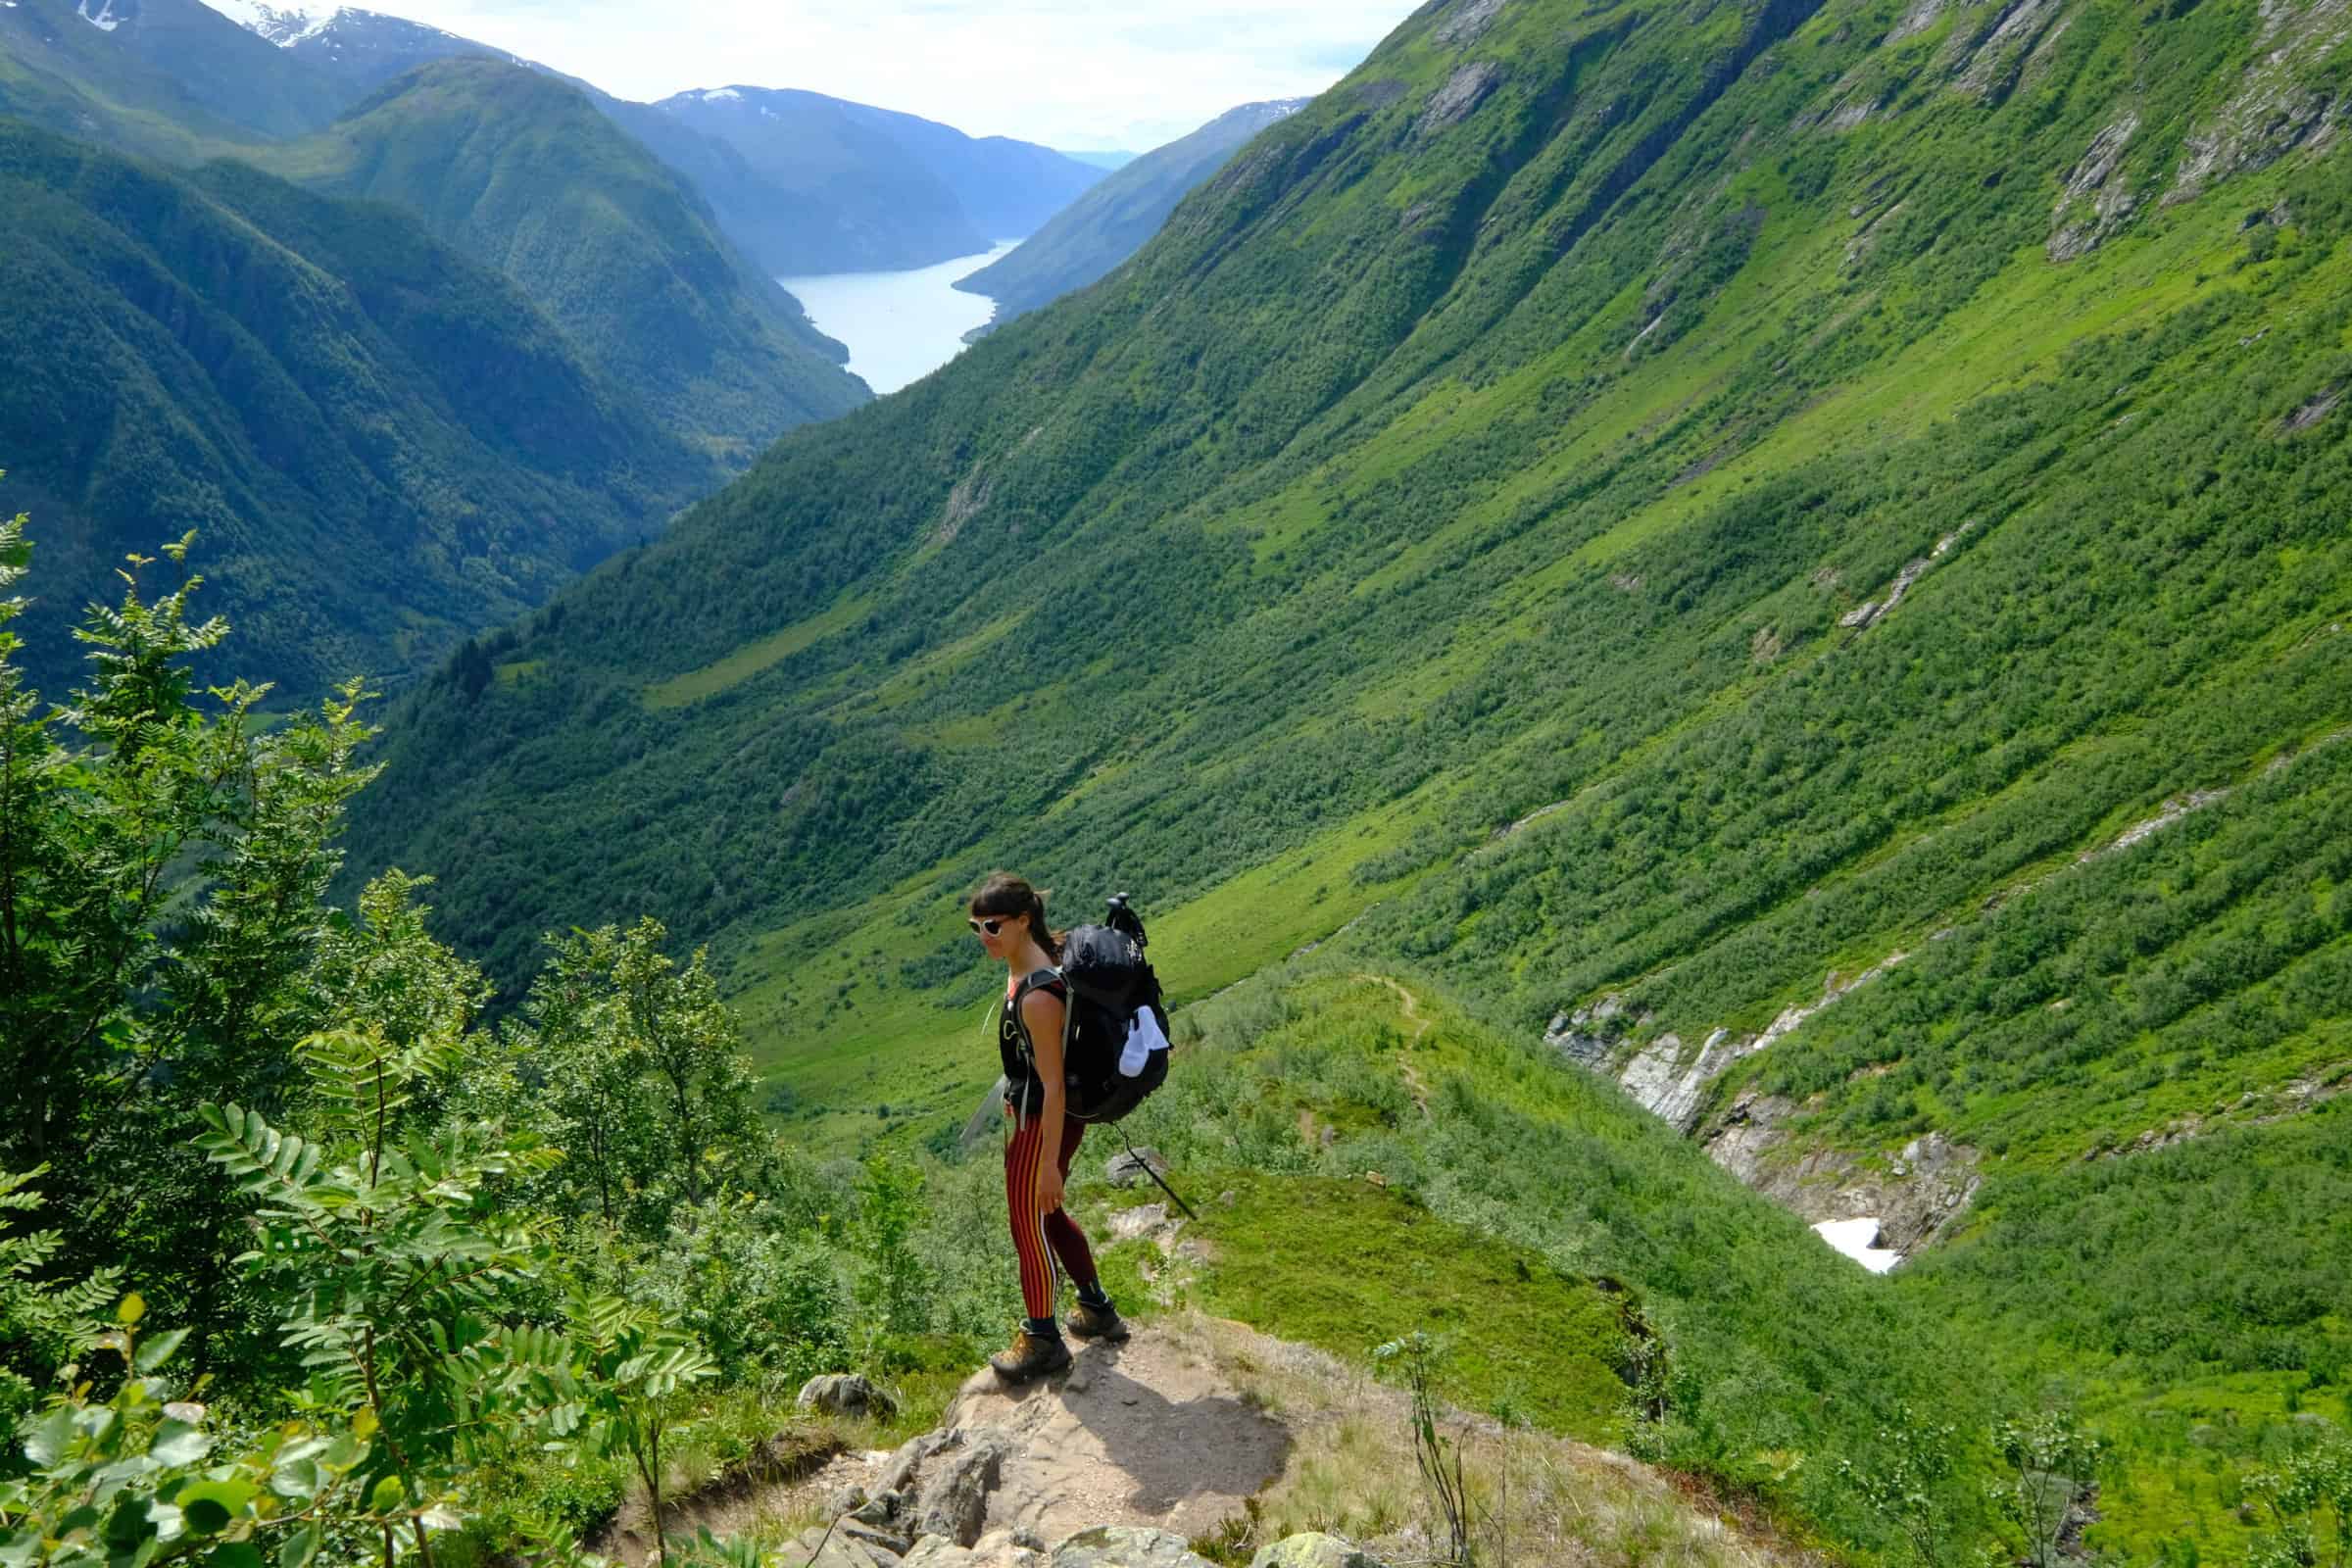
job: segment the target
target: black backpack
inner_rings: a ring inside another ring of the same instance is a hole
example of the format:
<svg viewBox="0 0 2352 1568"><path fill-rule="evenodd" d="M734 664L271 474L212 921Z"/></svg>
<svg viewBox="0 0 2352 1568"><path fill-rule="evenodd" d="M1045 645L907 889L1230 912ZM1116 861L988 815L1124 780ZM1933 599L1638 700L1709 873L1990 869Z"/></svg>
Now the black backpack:
<svg viewBox="0 0 2352 1568"><path fill-rule="evenodd" d="M1075 927L1064 934L1058 969L1048 972L1063 980L1067 992L1064 1033L1065 1108L1069 1117L1091 1124L1116 1123L1165 1081L1171 1051L1164 1045L1149 1051L1133 1073L1120 1072L1120 1058L1144 1013L1162 1041L1168 1037L1168 1021L1158 981L1145 955L1149 937L1124 894L1110 898L1105 922Z"/></svg>

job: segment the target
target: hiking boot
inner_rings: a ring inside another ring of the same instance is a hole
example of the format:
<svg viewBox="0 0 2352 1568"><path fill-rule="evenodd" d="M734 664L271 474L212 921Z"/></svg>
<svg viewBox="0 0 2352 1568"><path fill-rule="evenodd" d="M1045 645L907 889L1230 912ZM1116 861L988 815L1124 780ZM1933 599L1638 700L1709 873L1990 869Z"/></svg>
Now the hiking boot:
<svg viewBox="0 0 2352 1568"><path fill-rule="evenodd" d="M1068 1348L1057 1335L1038 1335L1024 1328L1016 1336L1010 1348L991 1358L990 1365L1002 1381L1008 1385L1018 1385L1067 1369L1073 1361Z"/></svg>
<svg viewBox="0 0 2352 1568"><path fill-rule="evenodd" d="M1130 1339L1130 1328L1109 1302L1096 1305L1080 1298L1072 1310L1063 1320L1063 1327L1068 1334L1082 1340L1101 1340L1117 1343Z"/></svg>

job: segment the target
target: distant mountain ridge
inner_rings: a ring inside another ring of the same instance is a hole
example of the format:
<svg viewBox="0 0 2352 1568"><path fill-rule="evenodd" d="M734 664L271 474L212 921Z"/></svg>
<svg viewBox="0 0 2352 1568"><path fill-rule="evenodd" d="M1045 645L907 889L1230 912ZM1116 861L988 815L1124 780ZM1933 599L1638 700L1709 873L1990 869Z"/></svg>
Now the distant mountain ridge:
<svg viewBox="0 0 2352 1568"><path fill-rule="evenodd" d="M792 425L844 414L870 394L840 366L848 351L816 331L783 288L735 252L690 185L561 78L495 59L456 57L416 67L314 138L254 154L256 161L317 189L392 203L420 215L435 235L514 279L606 373L636 390L657 415L737 468Z"/></svg>
<svg viewBox="0 0 2352 1568"><path fill-rule="evenodd" d="M1256 133L1298 112L1311 100L1290 99L1239 106L1186 136L1123 165L1055 215L1011 254L955 282L956 288L995 298L999 307L990 329L1102 277L1150 240L1184 197L1208 178Z"/></svg>
<svg viewBox="0 0 2352 1568"><path fill-rule="evenodd" d="M353 674L396 683L437 663L463 633L516 613L621 544L660 532L669 513L714 480L713 464L661 427L626 386L600 374L513 284L429 238L416 220L387 206L331 200L232 162L177 174L9 122L0 122L0 199L9 215L0 292L0 508L32 512L45 587L29 618L47 636L30 647L64 653L63 629L88 599L114 596L114 565L194 528L202 535L192 566L220 583L212 602L237 625L237 672L279 683L279 702L302 702ZM34 684L62 698L72 666L42 663Z"/></svg>
<svg viewBox="0 0 2352 1568"><path fill-rule="evenodd" d="M0 113L20 116L57 131L135 153L189 162L245 145L303 134L329 122L348 101L330 81L295 64L271 43L195 0L106 0L96 11L74 0L19 0L0 9Z"/></svg>
<svg viewBox="0 0 2352 1568"><path fill-rule="evenodd" d="M793 232L775 234L758 254L780 274L916 268L986 251L998 240L1024 236L1106 172L1042 146L999 137L975 138L935 122L801 90L733 85L672 95L654 106L680 123L731 146L754 172L802 211Z"/></svg>

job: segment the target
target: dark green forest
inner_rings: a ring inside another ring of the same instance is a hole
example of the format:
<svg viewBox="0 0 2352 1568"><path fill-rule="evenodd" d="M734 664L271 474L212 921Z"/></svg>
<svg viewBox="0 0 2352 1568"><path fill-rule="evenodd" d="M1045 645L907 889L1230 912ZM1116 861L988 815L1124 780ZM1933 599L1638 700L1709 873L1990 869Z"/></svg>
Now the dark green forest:
<svg viewBox="0 0 2352 1568"><path fill-rule="evenodd" d="M246 670L303 701L357 673L383 679L438 664L464 630L521 612L613 549L650 535L714 472L709 459L661 427L644 406L604 377L514 286L432 240L415 220L385 207L332 202L233 163L183 175L0 122L0 177L10 192L11 243L0 260L9 344L0 363L0 417L17 448L7 484L13 505L50 517L44 565L56 588L35 600L39 678L54 683L74 668L64 635L89 598L110 594L123 557L200 528L250 651Z"/></svg>

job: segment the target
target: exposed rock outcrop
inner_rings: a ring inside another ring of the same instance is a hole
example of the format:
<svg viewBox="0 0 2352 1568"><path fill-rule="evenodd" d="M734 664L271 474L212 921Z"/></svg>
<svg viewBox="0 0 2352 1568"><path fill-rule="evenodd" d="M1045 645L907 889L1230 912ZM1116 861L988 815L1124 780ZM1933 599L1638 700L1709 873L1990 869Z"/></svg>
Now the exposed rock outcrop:
<svg viewBox="0 0 2352 1568"><path fill-rule="evenodd" d="M1617 1074L1620 1083L1636 1101L1685 1135L1695 1129L1704 1107L1707 1091L1723 1071L1753 1049L1753 1040L1736 1040L1729 1029L1716 1029L1692 1054L1678 1035L1665 1033L1638 1050Z"/></svg>
<svg viewBox="0 0 2352 1568"><path fill-rule="evenodd" d="M1433 93L1415 125L1415 136L1429 136L1462 121L1491 93L1501 77L1499 67L1488 62L1477 62L1458 67L1443 86Z"/></svg>
<svg viewBox="0 0 2352 1568"><path fill-rule="evenodd" d="M1459 0L1452 15L1436 28L1435 37L1439 42L1455 45L1465 44L1474 40L1490 28L1503 7L1505 0Z"/></svg>
<svg viewBox="0 0 2352 1568"><path fill-rule="evenodd" d="M1778 1157L1789 1138L1783 1125L1797 1107L1779 1096L1743 1095L1724 1114L1705 1145L1709 1156L1747 1185L1814 1223L1870 1218L1879 1222L1879 1245L1908 1255L1933 1240L1968 1205L1979 1186L1978 1152L1934 1132L1909 1143L1895 1158L1877 1164L1841 1151L1816 1149L1790 1158Z"/></svg>
<svg viewBox="0 0 2352 1568"><path fill-rule="evenodd" d="M2263 25L2256 56L2245 68L2237 89L2214 116L2186 137L2175 178L2162 200L2168 206L2190 199L2224 178L2263 168L2297 148L2318 150L2331 144L2344 112L2344 101L2313 75L2316 69L2352 35L2352 0L2265 0L2260 9Z"/></svg>
<svg viewBox="0 0 2352 1568"><path fill-rule="evenodd" d="M2141 122L2137 113L2129 112L2101 130L2066 179L2052 217L2052 231L2044 249L2051 262L2064 263L2088 253L2123 226L2138 205L2130 181L2120 172L2124 155Z"/></svg>

